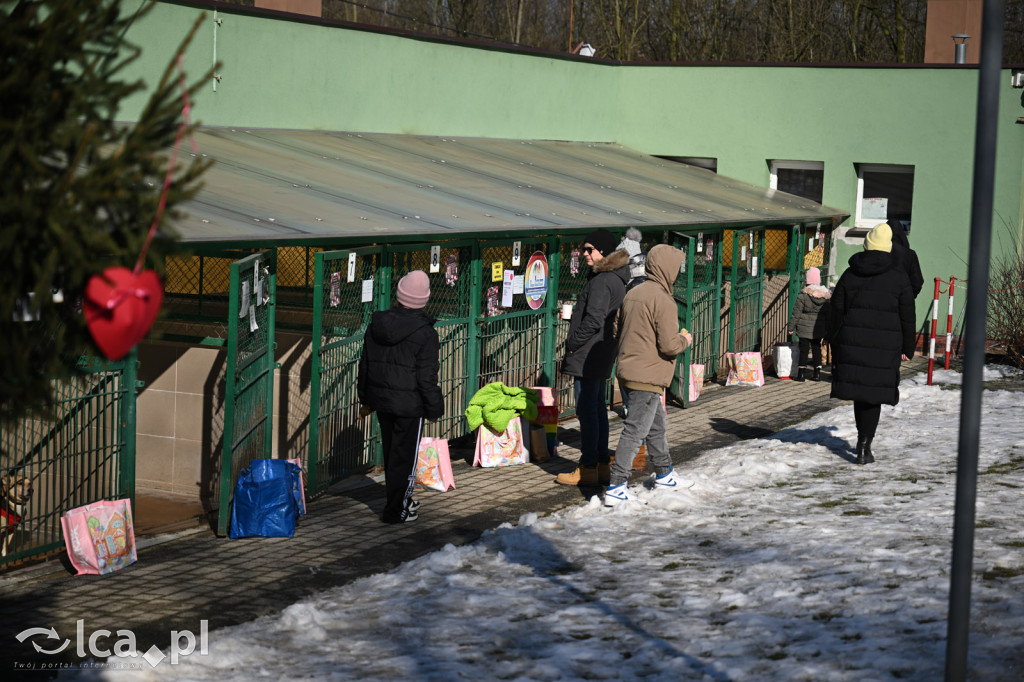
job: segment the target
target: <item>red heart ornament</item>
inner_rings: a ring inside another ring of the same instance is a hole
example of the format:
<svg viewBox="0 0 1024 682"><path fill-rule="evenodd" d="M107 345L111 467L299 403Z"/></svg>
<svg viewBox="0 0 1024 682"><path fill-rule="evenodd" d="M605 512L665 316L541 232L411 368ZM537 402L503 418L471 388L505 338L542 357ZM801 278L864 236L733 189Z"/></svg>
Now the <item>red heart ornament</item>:
<svg viewBox="0 0 1024 682"><path fill-rule="evenodd" d="M154 322L162 302L163 292L162 283L154 271L147 270L136 275L126 267L110 267L101 274L92 276L86 286L83 307L86 322L96 344L105 357L111 360L117 360L125 356L148 332Z"/></svg>

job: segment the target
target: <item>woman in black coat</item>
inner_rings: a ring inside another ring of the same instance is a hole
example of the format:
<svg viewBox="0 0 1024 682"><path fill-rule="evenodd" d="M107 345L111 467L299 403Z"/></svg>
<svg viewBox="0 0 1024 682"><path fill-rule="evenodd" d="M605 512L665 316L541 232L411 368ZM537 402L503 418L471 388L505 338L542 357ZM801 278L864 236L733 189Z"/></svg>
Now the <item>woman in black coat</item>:
<svg viewBox="0 0 1024 682"><path fill-rule="evenodd" d="M357 390L363 416L376 411L381 434L385 480L386 500L381 519L386 523L404 523L418 519L418 503L412 497L415 479L414 472L424 418L435 421L444 415L444 402L439 383L439 337L434 327L435 319L423 311L430 297L429 276L421 270L414 270L402 277L396 291L397 304L389 310L375 312L365 335L357 376Z"/></svg>
<svg viewBox="0 0 1024 682"><path fill-rule="evenodd" d="M892 257L892 230L884 223L871 230L865 241L865 251L852 256L831 297L830 341L833 352L833 379L831 397L854 401L854 411L858 432L857 465L874 462L871 446L879 420L882 404L896 405L899 399L900 363L913 357L915 346L915 316L913 291L909 278Z"/></svg>

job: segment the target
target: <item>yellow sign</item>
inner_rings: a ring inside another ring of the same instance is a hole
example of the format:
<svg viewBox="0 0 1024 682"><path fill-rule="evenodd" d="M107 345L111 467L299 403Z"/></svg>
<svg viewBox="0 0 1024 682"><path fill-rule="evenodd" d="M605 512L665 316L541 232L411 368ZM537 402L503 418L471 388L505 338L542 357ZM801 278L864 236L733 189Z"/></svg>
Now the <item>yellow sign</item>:
<svg viewBox="0 0 1024 682"><path fill-rule="evenodd" d="M503 279L503 270L504 270L502 262L496 262L492 264L492 282L501 282Z"/></svg>

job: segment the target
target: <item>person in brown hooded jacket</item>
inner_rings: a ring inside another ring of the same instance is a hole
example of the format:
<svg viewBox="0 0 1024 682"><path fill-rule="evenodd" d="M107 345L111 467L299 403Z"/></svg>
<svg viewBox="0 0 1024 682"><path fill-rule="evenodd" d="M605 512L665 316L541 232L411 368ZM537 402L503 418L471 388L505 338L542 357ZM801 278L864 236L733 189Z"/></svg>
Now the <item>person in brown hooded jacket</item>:
<svg viewBox="0 0 1024 682"><path fill-rule="evenodd" d="M661 243L650 250L646 263L646 281L629 291L625 296L616 325L619 344L616 362L616 376L629 404L629 410L616 450L604 503L609 506L634 499L626 487L634 459L642 441L646 440L647 449L655 470L655 487L668 489L689 487L692 483L675 475L668 446L665 413L661 400L674 375L676 358L692 344L692 337L688 331L679 327L677 306L672 292L685 255L681 250Z"/></svg>

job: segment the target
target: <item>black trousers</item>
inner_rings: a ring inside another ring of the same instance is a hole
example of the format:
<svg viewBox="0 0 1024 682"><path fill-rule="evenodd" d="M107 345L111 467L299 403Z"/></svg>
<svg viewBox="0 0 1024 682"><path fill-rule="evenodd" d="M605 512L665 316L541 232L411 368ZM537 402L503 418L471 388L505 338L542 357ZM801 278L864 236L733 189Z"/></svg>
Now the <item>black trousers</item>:
<svg viewBox="0 0 1024 682"><path fill-rule="evenodd" d="M418 417L401 417L378 412L377 417L381 432L386 493L386 501L381 520L390 523L396 523L404 520L407 513L406 508L414 489L416 459L422 430L423 419Z"/></svg>
<svg viewBox="0 0 1024 682"><path fill-rule="evenodd" d="M807 339L800 337L798 342L799 346L799 366L810 367L819 367L823 364L821 363L822 355L821 348L822 338L812 339ZM809 354L811 362L807 362Z"/></svg>
<svg viewBox="0 0 1024 682"><path fill-rule="evenodd" d="M854 412L858 435L858 439L872 440L875 435L878 424L880 419L881 405L858 401L854 401Z"/></svg>

